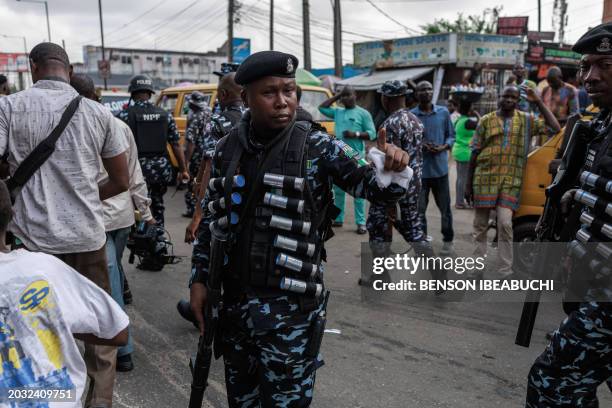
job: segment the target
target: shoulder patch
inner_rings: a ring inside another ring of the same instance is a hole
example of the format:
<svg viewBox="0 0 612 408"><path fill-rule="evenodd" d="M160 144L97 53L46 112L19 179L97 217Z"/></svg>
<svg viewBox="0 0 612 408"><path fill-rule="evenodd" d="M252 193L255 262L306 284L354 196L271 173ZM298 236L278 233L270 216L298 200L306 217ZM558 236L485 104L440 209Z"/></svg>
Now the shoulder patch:
<svg viewBox="0 0 612 408"><path fill-rule="evenodd" d="M366 160L362 157L360 153L344 142L344 141L336 139L332 139L332 143L336 145L340 150L343 155L349 159L352 159L356 161L360 167L368 164Z"/></svg>

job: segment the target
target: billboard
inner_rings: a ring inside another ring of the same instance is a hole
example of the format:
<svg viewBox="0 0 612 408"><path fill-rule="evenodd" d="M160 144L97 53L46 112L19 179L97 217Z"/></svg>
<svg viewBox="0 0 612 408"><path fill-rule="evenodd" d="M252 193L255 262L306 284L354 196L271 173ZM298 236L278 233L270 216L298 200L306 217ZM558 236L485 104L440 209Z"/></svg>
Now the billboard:
<svg viewBox="0 0 612 408"><path fill-rule="evenodd" d="M521 16L519 17L499 17L497 27L497 34L504 35L519 36L523 36L528 34L528 26L529 16Z"/></svg>
<svg viewBox="0 0 612 408"><path fill-rule="evenodd" d="M28 72L28 59L26 54L22 53L0 53L0 72Z"/></svg>
<svg viewBox="0 0 612 408"><path fill-rule="evenodd" d="M452 62L456 59L455 52L456 48L453 35L446 33L407 38L359 43L355 43L353 48L354 54L354 64L359 67L368 67L385 68L406 66L427 65L432 65Z"/></svg>
<svg viewBox="0 0 612 408"><path fill-rule="evenodd" d="M554 41L555 36L555 32L553 31L529 31L527 35L529 43L530 42L548 41L550 42Z"/></svg>
<svg viewBox="0 0 612 408"><path fill-rule="evenodd" d="M544 51L543 60L550 63L561 64L578 65L581 59L582 55L574 52L570 49L563 49L556 47L544 47Z"/></svg>
<svg viewBox="0 0 612 408"><path fill-rule="evenodd" d="M491 65L514 65L521 56L521 42L520 37L500 35L478 34L457 34L457 66L472 66L475 62L483 63L485 62Z"/></svg>
<svg viewBox="0 0 612 408"><path fill-rule="evenodd" d="M232 40L233 56L233 62L237 63L241 63L249 56L251 52L250 47L250 39L242 38L235 38L235 36Z"/></svg>

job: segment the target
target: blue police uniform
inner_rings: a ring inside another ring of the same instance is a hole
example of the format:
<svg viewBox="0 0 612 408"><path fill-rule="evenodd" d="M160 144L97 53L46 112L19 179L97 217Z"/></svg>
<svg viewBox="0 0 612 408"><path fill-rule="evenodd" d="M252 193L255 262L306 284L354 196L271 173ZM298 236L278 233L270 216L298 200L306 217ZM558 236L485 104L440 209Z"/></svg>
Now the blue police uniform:
<svg viewBox="0 0 612 408"><path fill-rule="evenodd" d="M603 256L600 252L589 249L588 245L610 248L609 244L612 240L605 228L612 225L612 216L605 209L612 204L612 192L605 186L612 178L612 118L611 107L607 105L590 125L595 134L587 148L587 153L580 177L582 193L577 192L574 198L579 204L581 227L576 234L576 238L570 245L582 247L592 255L587 263L582 259L576 259L578 251L569 251L574 258L569 278L571 283L575 278L581 283L588 279L591 283L577 294L578 306L566 303L563 308L570 314L554 333L550 342L543 353L536 359L529 373L526 403L526 408L554 407L561 408L594 408L599 406L596 393L598 387L605 381L612 392L612 281L609 268L609 256ZM605 23L591 29L576 42L572 51L583 54L612 56L612 23ZM587 205L579 198L583 193L590 194L593 199L592 205ZM598 181L589 183L583 178L585 174ZM591 79L587 78L585 86L589 87Z"/></svg>
<svg viewBox="0 0 612 408"><path fill-rule="evenodd" d="M192 177L189 182L187 190L184 197L188 215L192 215L194 211L197 199L193 193L193 177L198 174L199 168L203 157L202 154L204 147L204 140L205 132L211 119L212 111L207 105L202 109L194 109L191 107L187 120L187 125L185 133L185 138L188 143L193 143L194 147L193 152L189 161L188 168L189 172Z"/></svg>
<svg viewBox="0 0 612 408"><path fill-rule="evenodd" d="M139 150L139 160L151 200L151 208L152 214L159 226L163 227L164 223L164 204L163 197L167 190L167 187L172 181L173 176L172 167L166 151L162 152L158 149L152 154L143 154L137 140L137 147ZM117 117L127 123L131 127L135 137L139 136L135 131L133 122L130 118L130 110L135 108L144 111L151 111L156 109L155 105L149 101L137 101L131 106L127 107L118 113ZM165 136L166 142L172 144L178 144L180 138L175 121L170 113L165 113L165 122L159 125L166 128L161 130ZM144 139L146 135L139 135Z"/></svg>

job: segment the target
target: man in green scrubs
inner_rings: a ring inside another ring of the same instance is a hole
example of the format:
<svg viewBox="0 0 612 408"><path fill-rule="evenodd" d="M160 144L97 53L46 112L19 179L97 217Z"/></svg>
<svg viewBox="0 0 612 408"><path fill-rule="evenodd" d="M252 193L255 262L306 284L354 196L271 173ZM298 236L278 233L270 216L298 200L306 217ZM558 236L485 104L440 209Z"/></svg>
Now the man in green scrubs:
<svg viewBox="0 0 612 408"><path fill-rule="evenodd" d="M323 114L335 120L335 132L336 138L343 141L355 151L360 154L361 158L365 158L366 151L365 146L365 140L376 140L376 133L372 117L370 113L356 104L356 95L354 89L349 86L345 86L341 92L321 103L318 110ZM355 219L357 226L357 234L363 234L367 233L366 225L365 208L366 204L364 199L359 199L355 198L354 203ZM334 223L335 226L342 226L344 219L344 213L345 195L344 191L334 185L334 190L335 204L341 211ZM331 106L338 101L344 106L344 108Z"/></svg>

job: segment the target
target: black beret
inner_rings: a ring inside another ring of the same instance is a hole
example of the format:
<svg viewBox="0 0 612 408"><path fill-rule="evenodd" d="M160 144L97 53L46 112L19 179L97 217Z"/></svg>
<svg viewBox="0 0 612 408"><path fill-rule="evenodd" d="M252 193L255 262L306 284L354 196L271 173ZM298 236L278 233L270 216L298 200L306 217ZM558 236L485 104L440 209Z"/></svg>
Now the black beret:
<svg viewBox="0 0 612 408"><path fill-rule="evenodd" d="M591 29L580 38L575 44L572 49L575 53L586 54L612 55L612 22L608 22L599 25Z"/></svg>
<svg viewBox="0 0 612 408"><path fill-rule="evenodd" d="M295 78L296 70L299 62L297 58L293 55L277 51L263 51L252 54L243 61L237 71L234 79L237 84L242 85L246 85L262 77L271 76L289 78Z"/></svg>

